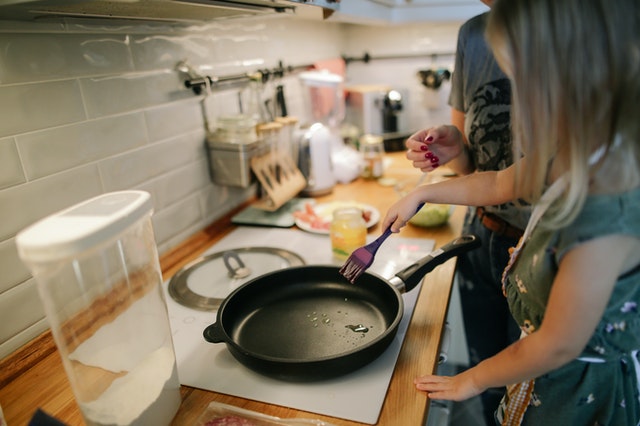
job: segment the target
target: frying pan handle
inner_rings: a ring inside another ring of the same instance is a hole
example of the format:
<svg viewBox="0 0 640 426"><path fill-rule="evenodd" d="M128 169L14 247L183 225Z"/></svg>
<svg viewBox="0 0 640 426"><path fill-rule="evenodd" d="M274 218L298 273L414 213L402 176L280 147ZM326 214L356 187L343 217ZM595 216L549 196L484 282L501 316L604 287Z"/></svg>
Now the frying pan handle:
<svg viewBox="0 0 640 426"><path fill-rule="evenodd" d="M430 272L437 266L454 257L471 250L480 247L481 242L477 236L471 234L467 234L456 238L448 243L437 249L418 261L397 273L394 278L399 279L404 285L404 291L407 292L415 288L425 275ZM392 279L392 282L397 280Z"/></svg>
<svg viewBox="0 0 640 426"><path fill-rule="evenodd" d="M216 322L206 327L203 333L203 336L206 341L212 343L219 343L226 342L225 335L222 330L217 321Z"/></svg>

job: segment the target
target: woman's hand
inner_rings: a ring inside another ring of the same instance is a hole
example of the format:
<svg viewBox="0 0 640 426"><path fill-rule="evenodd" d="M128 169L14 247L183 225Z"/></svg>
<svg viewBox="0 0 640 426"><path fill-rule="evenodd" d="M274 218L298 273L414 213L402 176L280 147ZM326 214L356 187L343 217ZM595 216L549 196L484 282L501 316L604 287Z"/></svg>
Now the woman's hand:
<svg viewBox="0 0 640 426"><path fill-rule="evenodd" d="M409 137L405 143L408 150L406 154L406 158L411 161L414 167L419 169L423 172L428 172L432 171L439 166L443 165L456 158L465 152L465 144L463 136L455 126L451 125L443 125L422 130Z"/></svg>
<svg viewBox="0 0 640 426"><path fill-rule="evenodd" d="M417 389L422 391L426 391L430 399L461 401L473 397L482 393L484 389L479 388L473 383L471 370L466 371L453 377L445 376L427 375L413 379Z"/></svg>
<svg viewBox="0 0 640 426"><path fill-rule="evenodd" d="M391 226L391 231L395 233L399 232L401 228L405 226L408 221L413 217L424 202L421 198L419 188L411 192L392 205L387 212L382 224L382 229L386 229Z"/></svg>

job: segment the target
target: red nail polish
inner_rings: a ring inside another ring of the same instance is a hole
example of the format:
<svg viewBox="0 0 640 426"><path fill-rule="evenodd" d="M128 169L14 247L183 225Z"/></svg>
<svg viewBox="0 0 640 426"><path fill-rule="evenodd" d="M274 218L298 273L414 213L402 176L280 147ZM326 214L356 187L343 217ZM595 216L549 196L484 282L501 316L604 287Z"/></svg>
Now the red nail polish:
<svg viewBox="0 0 640 426"><path fill-rule="evenodd" d="M428 152L425 154L425 158L428 159L430 159L434 157L434 154L432 152Z"/></svg>
<svg viewBox="0 0 640 426"><path fill-rule="evenodd" d="M420 148L423 151L427 151L429 148L425 145L421 145Z"/></svg>
<svg viewBox="0 0 640 426"><path fill-rule="evenodd" d="M427 142L429 142L433 141L434 137L433 139L433 136L428 136L426 139Z"/></svg>
<svg viewBox="0 0 640 426"><path fill-rule="evenodd" d="M433 156L430 160L432 163L433 164L437 163L439 162L439 158L437 156Z"/></svg>

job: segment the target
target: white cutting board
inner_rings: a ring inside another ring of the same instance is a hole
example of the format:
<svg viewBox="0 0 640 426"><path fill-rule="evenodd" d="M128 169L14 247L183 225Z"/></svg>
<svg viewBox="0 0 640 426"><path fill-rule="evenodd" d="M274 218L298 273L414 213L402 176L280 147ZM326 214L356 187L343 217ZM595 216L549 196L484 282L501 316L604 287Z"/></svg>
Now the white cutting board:
<svg viewBox="0 0 640 426"><path fill-rule="evenodd" d="M292 383L265 377L246 368L229 353L224 344L208 344L202 336L203 329L215 321L215 312L202 312L179 305L166 293L180 380L184 385L325 415L370 424L377 422L408 324L419 292L418 288L402 296L406 307L395 338L385 352L371 363L352 373L325 381L309 383ZM308 264L332 264L329 236L294 230L240 227L212 247L206 254L228 249L255 246L268 246L287 249L301 255ZM390 278L398 271L431 252L434 245L434 240L403 238L392 236L383 244L370 270L386 278ZM166 292L168 281L164 286Z"/></svg>

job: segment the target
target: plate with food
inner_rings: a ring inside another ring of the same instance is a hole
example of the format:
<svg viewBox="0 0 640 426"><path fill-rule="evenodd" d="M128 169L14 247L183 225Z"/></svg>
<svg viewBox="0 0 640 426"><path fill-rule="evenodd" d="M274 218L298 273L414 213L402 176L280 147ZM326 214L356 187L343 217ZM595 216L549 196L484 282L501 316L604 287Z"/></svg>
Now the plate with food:
<svg viewBox="0 0 640 426"><path fill-rule="evenodd" d="M363 217L368 228L376 224L380 219L380 212L374 207L370 205L356 202L340 201L315 204L309 202L305 203L302 209L298 210L293 213L295 224L302 230L314 233L323 234L329 234L329 229L334 211L341 208L354 207L361 209Z"/></svg>

